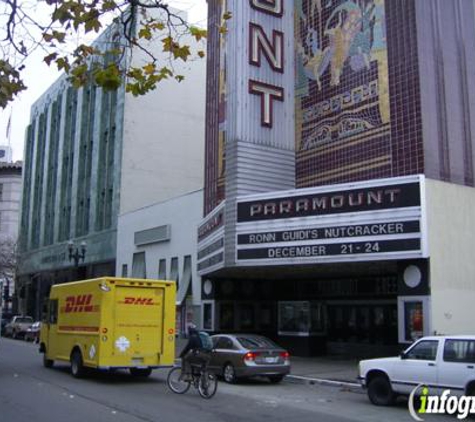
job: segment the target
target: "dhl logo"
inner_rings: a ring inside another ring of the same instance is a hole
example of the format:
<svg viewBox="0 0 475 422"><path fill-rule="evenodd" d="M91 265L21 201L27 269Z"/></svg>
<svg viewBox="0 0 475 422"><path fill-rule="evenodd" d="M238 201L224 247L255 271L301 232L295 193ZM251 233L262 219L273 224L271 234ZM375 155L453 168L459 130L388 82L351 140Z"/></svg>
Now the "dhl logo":
<svg viewBox="0 0 475 422"><path fill-rule="evenodd" d="M119 302L119 303L127 305L136 305L153 306L158 304L154 302L152 298L143 298L137 297L139 298L133 297L126 297L125 296L124 301Z"/></svg>
<svg viewBox="0 0 475 422"><path fill-rule="evenodd" d="M93 295L91 294L84 294L86 295L69 296L65 298L66 306L62 307L61 310L64 313L72 313L89 312L93 312L97 311L99 307L92 305Z"/></svg>

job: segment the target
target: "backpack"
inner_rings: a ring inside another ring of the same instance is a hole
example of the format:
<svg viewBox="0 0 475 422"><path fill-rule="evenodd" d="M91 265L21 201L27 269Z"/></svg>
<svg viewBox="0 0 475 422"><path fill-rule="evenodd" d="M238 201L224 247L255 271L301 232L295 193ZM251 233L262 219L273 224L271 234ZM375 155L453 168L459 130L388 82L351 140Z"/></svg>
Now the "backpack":
<svg viewBox="0 0 475 422"><path fill-rule="evenodd" d="M211 338L209 334L208 333L203 331L199 331L198 333L201 345L201 347L200 348L205 351L212 351L213 347L213 343Z"/></svg>

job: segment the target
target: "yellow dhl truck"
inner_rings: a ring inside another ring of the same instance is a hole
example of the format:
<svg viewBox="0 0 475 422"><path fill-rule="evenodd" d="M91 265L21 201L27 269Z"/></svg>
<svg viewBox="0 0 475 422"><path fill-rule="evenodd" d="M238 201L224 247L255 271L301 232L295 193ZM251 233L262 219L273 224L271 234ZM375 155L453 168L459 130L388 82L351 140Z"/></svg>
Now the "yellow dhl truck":
<svg viewBox="0 0 475 422"><path fill-rule="evenodd" d="M175 355L175 303L176 289L175 282L145 279L132 279L108 277L61 284L52 286L40 335L40 351L43 355L43 365L51 368L56 360L70 362L72 375L76 377L83 376L88 367L104 370L127 368L133 376L149 376L154 368L173 366Z"/></svg>

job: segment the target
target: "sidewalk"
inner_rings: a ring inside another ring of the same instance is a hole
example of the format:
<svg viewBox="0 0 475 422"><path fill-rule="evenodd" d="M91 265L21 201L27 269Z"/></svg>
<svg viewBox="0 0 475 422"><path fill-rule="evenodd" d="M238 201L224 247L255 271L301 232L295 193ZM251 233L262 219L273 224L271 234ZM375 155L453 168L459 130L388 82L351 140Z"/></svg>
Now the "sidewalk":
<svg viewBox="0 0 475 422"><path fill-rule="evenodd" d="M336 385L359 388L357 381L358 371L358 360L337 358L329 356L309 357L299 357L291 356L291 374L285 378L290 382L313 383L318 383L330 385ZM182 339L176 339L176 355L177 357L186 343L186 340Z"/></svg>
<svg viewBox="0 0 475 422"><path fill-rule="evenodd" d="M312 383L319 383L333 385L339 385L351 387L360 387L357 382L358 370L358 360L335 358L329 356L311 357L294 357L291 357L291 372L288 380Z"/></svg>

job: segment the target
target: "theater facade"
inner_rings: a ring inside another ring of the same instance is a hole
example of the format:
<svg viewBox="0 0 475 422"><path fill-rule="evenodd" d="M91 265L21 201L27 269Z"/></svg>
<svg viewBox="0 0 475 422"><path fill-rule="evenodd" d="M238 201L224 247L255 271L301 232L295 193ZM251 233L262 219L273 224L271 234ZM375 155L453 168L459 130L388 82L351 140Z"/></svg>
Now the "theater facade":
<svg viewBox="0 0 475 422"><path fill-rule="evenodd" d="M218 332L262 332L301 356L332 353L367 356L392 352L424 334L475 334L469 312L475 300L475 263L471 256L475 246L474 216L475 198L474 179L475 85L468 83L475 73L475 4L470 0L447 2L435 0L332 0L209 0L209 19L204 209L206 213L198 229L198 273L202 276L203 328Z"/></svg>

